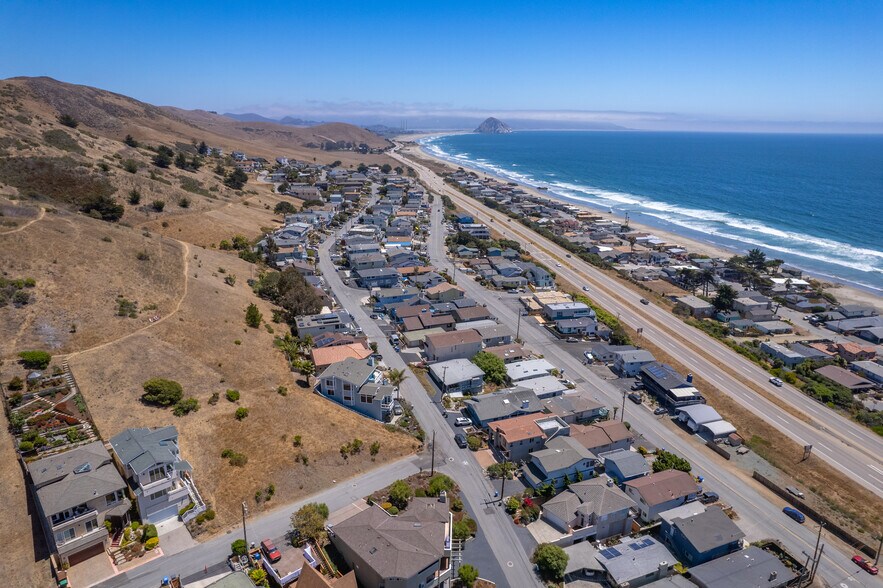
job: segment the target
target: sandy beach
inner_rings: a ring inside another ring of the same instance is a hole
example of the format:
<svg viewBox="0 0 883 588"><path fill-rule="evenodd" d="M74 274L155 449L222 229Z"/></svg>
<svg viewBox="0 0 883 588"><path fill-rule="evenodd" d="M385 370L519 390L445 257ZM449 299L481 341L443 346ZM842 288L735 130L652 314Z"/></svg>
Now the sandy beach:
<svg viewBox="0 0 883 588"><path fill-rule="evenodd" d="M735 254L744 255L747 251L728 248L683 236L678 233L643 224L630 219L629 224L634 229L654 235L664 240L668 243L680 246L690 251L713 257L728 258ZM462 132L442 132L407 135L396 139L400 142L410 142L414 144L403 147L402 152L414 157L429 160L448 169L455 170L459 167L475 173L484 178L491 178L504 183L512 182L513 180L459 163L455 164L434 155L417 145L416 141L429 137L453 134L461 134ZM813 275L809 271L804 274L826 285L841 303L869 305L883 311L883 301L873 293ZM608 214L599 209L566 201L570 204L612 220L623 220L623 218ZM531 186L518 183L529 194L543 198L556 199L553 193L538 190Z"/></svg>

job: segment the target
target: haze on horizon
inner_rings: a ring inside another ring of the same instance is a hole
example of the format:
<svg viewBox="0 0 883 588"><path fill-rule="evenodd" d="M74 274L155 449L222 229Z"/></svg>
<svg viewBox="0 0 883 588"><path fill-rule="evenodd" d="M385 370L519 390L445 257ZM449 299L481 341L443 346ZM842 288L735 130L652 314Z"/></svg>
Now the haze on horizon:
<svg viewBox="0 0 883 588"><path fill-rule="evenodd" d="M255 8L232 2L72 3L12 0L0 4L0 77L43 75L118 92L154 104L237 113L253 112L276 119L288 115L305 119L426 128L468 128L491 114L519 128L576 128L601 122L639 129L841 132L883 133L883 4L876 2L658 2L606 3L559 2L541 9L529 2L366 3L345 1L316 3L266 2Z"/></svg>

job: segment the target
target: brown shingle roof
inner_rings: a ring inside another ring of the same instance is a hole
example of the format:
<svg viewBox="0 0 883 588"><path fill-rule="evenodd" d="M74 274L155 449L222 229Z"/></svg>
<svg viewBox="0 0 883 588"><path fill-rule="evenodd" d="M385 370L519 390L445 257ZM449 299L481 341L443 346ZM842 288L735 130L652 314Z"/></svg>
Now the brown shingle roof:
<svg viewBox="0 0 883 588"><path fill-rule="evenodd" d="M677 470L666 470L626 482L625 486L633 487L641 496L646 504L650 506L658 505L676 498L684 497L697 492L698 488L692 476L688 473Z"/></svg>
<svg viewBox="0 0 883 588"><path fill-rule="evenodd" d="M482 339L479 333L473 329L467 329L459 331L453 331L429 335L425 338L427 343L431 342L436 348L447 347L458 345L474 343L480 343Z"/></svg>

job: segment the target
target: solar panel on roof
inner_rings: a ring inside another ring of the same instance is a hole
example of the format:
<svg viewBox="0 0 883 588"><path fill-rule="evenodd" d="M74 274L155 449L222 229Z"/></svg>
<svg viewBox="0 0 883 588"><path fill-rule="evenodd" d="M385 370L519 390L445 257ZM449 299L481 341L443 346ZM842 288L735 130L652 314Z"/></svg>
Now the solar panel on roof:
<svg viewBox="0 0 883 588"><path fill-rule="evenodd" d="M654 542L652 539L648 538L645 538L643 542L645 547L648 547L654 544Z"/></svg>
<svg viewBox="0 0 883 588"><path fill-rule="evenodd" d="M644 547L642 543L633 543L628 546L633 550L639 550L643 548Z"/></svg>

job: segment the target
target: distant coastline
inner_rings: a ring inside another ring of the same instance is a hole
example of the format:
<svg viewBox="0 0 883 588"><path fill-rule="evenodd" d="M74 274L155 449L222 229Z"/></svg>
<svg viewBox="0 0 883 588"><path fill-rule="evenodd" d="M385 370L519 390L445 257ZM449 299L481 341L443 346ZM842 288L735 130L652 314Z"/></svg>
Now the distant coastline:
<svg viewBox="0 0 883 588"><path fill-rule="evenodd" d="M483 176L492 177L503 182L514 182L533 195L560 200L611 219L623 221L622 215L611 215L607 209L568 197L551 185L541 190L537 186L506 174L486 169L475 162L452 156L437 146L432 151L429 147L435 141L445 136L471 134L468 130L446 132L424 133L400 137L400 140L412 141L417 144L422 155L448 165L459 167ZM693 231L657 219L649 223L629 218L629 224L642 231L655 234L669 242L678 244L693 252L724 258L745 253L748 248L743 248L737 245L717 242ZM883 309L883 301L880 290L873 287L804 268L801 264L789 261L790 264L800 268L809 276L821 282L831 284L835 295L844 302L869 305ZM768 251L772 258L775 251Z"/></svg>

